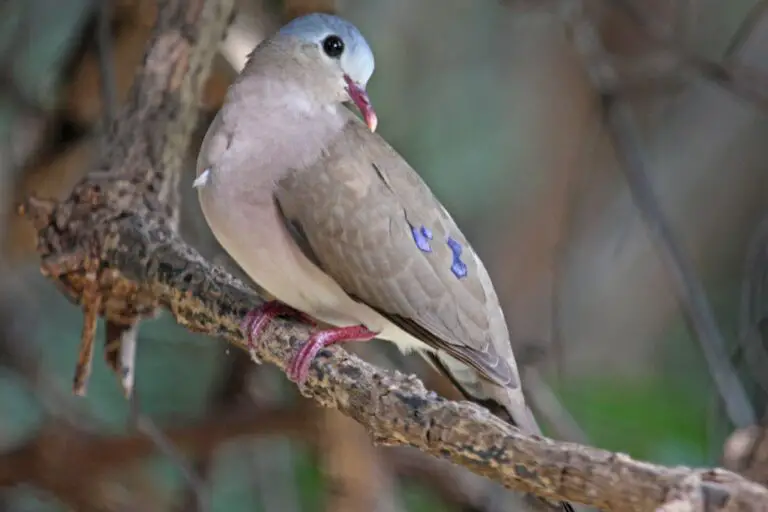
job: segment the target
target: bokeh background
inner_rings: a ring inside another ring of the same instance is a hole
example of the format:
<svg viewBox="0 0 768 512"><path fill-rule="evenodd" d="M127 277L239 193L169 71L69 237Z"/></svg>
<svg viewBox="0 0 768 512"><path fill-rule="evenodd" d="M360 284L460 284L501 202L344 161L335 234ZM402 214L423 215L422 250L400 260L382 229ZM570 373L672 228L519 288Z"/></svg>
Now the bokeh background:
<svg viewBox="0 0 768 512"><path fill-rule="evenodd" d="M609 55L605 60L615 73L609 90L632 108L641 174L649 180L662 210L652 217L629 185L626 162L606 117L606 89L596 88L580 29L563 22L561 1L435 0L242 0L203 97L197 145L234 76L255 44L292 16L313 10L336 11L357 24L373 46L378 66L368 89L380 118L380 132L411 162L458 221L486 263L502 299L532 404L551 437L584 442L663 464L727 465L768 483L768 446L757 426L731 434L749 425L726 411L730 397L714 384L713 373L735 371L755 423L766 420L768 240L768 185L768 75L768 16L760 0L608 0L591 2L588 18ZM70 391L82 323L82 313L40 274L33 229L14 213L14 203L28 194L64 198L98 153L101 119L124 98L142 58L158 6L154 0L5 0L0 3L0 276L0 511L116 510L307 511L503 511L518 506L510 494L464 471L406 449L374 448L360 426L335 412L315 408L274 368L256 365L220 341L188 333L165 314L143 323L139 334L135 400L129 404L98 351L87 397L75 398ZM191 188L196 147L191 147L183 192L182 234L205 255L242 276L208 231ZM441 394L456 397L450 385L416 359L403 357L381 342L353 348L371 362L415 372ZM699 336L684 305L703 302L713 313L721 357L705 359L706 336ZM666 240L649 227L660 219L671 227L672 240L684 253L676 262L664 257ZM691 275L703 293L678 293L680 268Z"/></svg>

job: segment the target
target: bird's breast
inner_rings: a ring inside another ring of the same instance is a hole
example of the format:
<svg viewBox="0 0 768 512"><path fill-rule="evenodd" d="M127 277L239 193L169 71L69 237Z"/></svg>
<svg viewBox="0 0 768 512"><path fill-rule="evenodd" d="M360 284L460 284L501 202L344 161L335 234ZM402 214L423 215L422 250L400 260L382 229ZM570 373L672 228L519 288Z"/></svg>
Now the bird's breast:
<svg viewBox="0 0 768 512"><path fill-rule="evenodd" d="M232 190L222 190L213 183L200 191L200 201L206 219L218 241L227 252L256 283L281 301L316 318L334 325L350 325L360 323L355 313L359 306L341 288L338 284L305 256L287 231L272 198L272 194L253 193L245 200Z"/></svg>

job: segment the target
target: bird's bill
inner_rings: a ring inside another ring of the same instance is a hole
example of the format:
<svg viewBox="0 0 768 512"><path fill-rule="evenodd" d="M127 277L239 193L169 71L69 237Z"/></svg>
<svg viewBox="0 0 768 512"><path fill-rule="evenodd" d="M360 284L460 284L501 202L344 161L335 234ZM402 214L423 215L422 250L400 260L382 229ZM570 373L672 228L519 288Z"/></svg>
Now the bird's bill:
<svg viewBox="0 0 768 512"><path fill-rule="evenodd" d="M377 116L374 110L367 93L364 88L364 87L354 81L345 74L344 78L347 84L347 90L352 101L359 110L365 123L372 132L375 132L378 123Z"/></svg>

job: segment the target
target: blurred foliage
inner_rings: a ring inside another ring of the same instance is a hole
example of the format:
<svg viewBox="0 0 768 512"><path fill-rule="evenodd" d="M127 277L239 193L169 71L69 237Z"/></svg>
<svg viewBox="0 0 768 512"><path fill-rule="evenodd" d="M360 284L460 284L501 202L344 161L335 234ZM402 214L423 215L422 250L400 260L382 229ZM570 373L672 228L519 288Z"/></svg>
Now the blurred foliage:
<svg viewBox="0 0 768 512"><path fill-rule="evenodd" d="M56 107L61 72L68 61L68 56L78 41L78 37L91 13L94 3L90 0L7 0L0 5L0 60L5 64L1 82L6 92L0 97L0 140L6 140L8 130L12 129L14 116L19 113L18 106L21 100L25 105L47 110Z"/></svg>

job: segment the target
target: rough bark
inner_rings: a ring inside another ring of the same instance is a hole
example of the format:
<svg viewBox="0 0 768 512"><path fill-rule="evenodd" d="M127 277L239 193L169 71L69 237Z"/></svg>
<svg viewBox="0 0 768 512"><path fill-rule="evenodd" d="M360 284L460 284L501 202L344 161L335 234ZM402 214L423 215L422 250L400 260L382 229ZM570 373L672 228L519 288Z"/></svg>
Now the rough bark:
<svg viewBox="0 0 768 512"><path fill-rule="evenodd" d="M38 229L42 268L72 300L118 324L129 324L161 305L169 309L179 322L192 330L212 334L243 348L244 339L238 323L247 310L260 304L261 299L237 279L207 262L175 234L175 188L197 115L199 94L231 12L233 0L168 0L160 4L155 31L126 106L106 134L105 151L95 167L64 202L29 200L25 207ZM313 364L304 392L323 405L334 407L362 424L378 444L409 445L435 456L445 458L513 489L620 511L647 511L679 505L681 499L695 510L722 511L768 511L768 490L727 471L671 468L634 461L626 455L524 435L475 404L447 401L428 391L414 376L382 371L340 349L323 350ZM257 351L259 357L284 369L308 331L306 327L285 322L276 322Z"/></svg>

